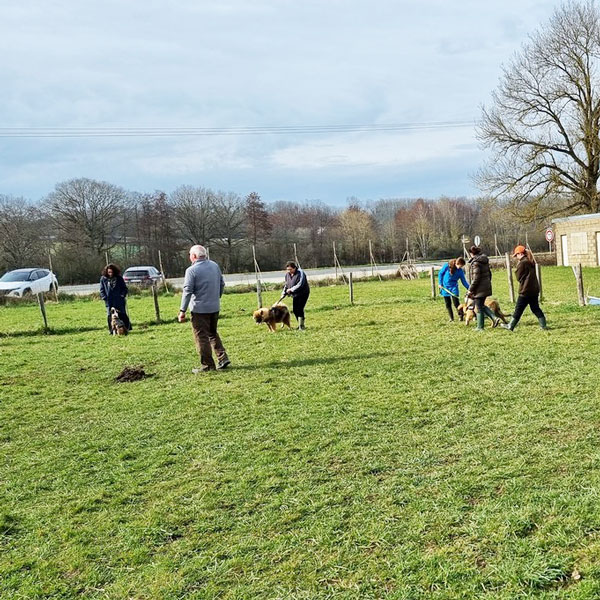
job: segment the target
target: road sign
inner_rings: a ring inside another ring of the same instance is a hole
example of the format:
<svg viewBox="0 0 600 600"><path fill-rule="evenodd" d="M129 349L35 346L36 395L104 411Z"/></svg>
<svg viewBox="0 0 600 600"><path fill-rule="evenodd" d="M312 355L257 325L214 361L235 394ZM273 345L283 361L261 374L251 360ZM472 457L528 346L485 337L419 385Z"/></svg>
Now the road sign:
<svg viewBox="0 0 600 600"><path fill-rule="evenodd" d="M545 237L546 241L550 243L553 241L554 241L554 233L552 229L550 228L548 228L545 232Z"/></svg>
<svg viewBox="0 0 600 600"><path fill-rule="evenodd" d="M476 246L480 246L481 240L480 236L478 235L477 234L474 238L474 243Z"/></svg>

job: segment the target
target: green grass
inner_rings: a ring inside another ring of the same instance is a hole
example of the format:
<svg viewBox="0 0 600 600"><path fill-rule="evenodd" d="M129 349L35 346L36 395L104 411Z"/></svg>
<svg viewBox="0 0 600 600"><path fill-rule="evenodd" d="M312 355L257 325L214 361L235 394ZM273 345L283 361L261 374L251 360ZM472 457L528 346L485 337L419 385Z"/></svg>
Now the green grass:
<svg viewBox="0 0 600 600"><path fill-rule="evenodd" d="M255 294L225 295L219 329L234 366L228 371L195 376L189 371L198 364L189 324L175 323L179 297L161 297L161 313L169 322L154 326L151 297L132 298L129 306L135 329L127 338L112 338L106 332L104 306L99 300L47 305L52 335L41 335L39 309L34 305L0 307L0 598L284 599L600 598L600 307L579 308L571 269L544 268L545 309L551 330L543 333L528 310L514 333L489 329L480 334L459 324L448 324L442 301L429 299L429 280L356 283L356 305L350 308L344 286L314 288L307 310L307 332L269 332L251 321ZM113 380L125 365L142 365L153 377L134 383L116 384ZM505 311L510 311L504 271L493 272L495 293ZM585 287L600 296L600 270L584 268ZM278 292L265 293L266 302L276 301Z"/></svg>

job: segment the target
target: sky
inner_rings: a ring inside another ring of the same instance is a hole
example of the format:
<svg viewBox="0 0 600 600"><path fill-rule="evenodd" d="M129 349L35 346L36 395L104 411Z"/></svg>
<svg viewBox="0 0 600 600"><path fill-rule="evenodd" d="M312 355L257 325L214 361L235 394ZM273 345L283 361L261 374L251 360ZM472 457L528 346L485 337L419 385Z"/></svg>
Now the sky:
<svg viewBox="0 0 600 600"><path fill-rule="evenodd" d="M548 20L558 0L463 0L454 3L447 0L216 0L210 3L199 0L105 0L101 2L86 0L0 0L0 82L0 134L28 129L34 136L0 136L0 194L23 196L36 202L50 193L58 182L85 176L144 193L191 185L247 195L254 190L265 201L317 201L343 207L352 196L364 202L378 199L478 195L472 176L486 157L475 136L474 125L498 82L503 68L531 34ZM133 136L40 137L41 130L68 131L129 129ZM227 135L139 136L142 128L216 130ZM364 131L273 133L273 127L363 127ZM266 134L240 135L226 130L239 127L267 130ZM379 131L372 127L394 124L402 128ZM437 127L442 122L460 124L452 127Z"/></svg>

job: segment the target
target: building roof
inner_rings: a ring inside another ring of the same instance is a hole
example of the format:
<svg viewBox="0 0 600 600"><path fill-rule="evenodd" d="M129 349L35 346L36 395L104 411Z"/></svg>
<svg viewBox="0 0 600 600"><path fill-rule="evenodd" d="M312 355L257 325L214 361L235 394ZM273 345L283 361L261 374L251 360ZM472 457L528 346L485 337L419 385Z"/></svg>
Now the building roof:
<svg viewBox="0 0 600 600"><path fill-rule="evenodd" d="M558 223L572 221L592 219L600 219L600 213L594 213L592 214L578 215L567 217L553 219L550 223Z"/></svg>

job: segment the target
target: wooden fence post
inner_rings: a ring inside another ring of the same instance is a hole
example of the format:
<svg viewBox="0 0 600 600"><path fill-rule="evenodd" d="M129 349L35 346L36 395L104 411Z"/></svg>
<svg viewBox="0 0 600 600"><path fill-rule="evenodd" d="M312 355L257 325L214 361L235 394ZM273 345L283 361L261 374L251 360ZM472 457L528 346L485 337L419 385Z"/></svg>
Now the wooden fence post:
<svg viewBox="0 0 600 600"><path fill-rule="evenodd" d="M260 278L257 277L256 282L256 288L257 298L258 308L262 308L263 305L262 300L262 291Z"/></svg>
<svg viewBox="0 0 600 600"><path fill-rule="evenodd" d="M514 304L515 302L515 296L513 280L511 263L508 251L505 255L505 259L508 281L510 302Z"/></svg>
<svg viewBox="0 0 600 600"><path fill-rule="evenodd" d="M151 288L154 305L156 320L157 324L161 322L160 315L160 311L159 306L157 289L156 282L153 282Z"/></svg>
<svg viewBox="0 0 600 600"><path fill-rule="evenodd" d="M435 270L433 266L429 269L430 273L431 287L431 292L432 298L436 299L436 291L435 274Z"/></svg>
<svg viewBox="0 0 600 600"><path fill-rule="evenodd" d="M261 272L256 258L255 245L252 245L253 258L255 270L257 298L258 308L262 308L263 304L262 303L262 291L260 278L261 276Z"/></svg>
<svg viewBox="0 0 600 600"><path fill-rule="evenodd" d="M349 274L349 292L350 304L353 305L354 298L353 291L353 275L351 271Z"/></svg>
<svg viewBox="0 0 600 600"><path fill-rule="evenodd" d="M337 283L338 275L338 263L337 258L335 240L333 243L332 241L333 251L334 262L335 272L335 279Z"/></svg>
<svg viewBox="0 0 600 600"><path fill-rule="evenodd" d="M56 303L59 303L57 288L53 277L51 287L53 289ZM48 251L49 267L53 275L53 271L52 260L50 251Z"/></svg>
<svg viewBox="0 0 600 600"><path fill-rule="evenodd" d="M169 293L169 291L164 272L162 261L161 251L159 249L158 253L160 270L161 272L161 279L167 293Z"/></svg>
<svg viewBox="0 0 600 600"><path fill-rule="evenodd" d="M537 264L536 262L535 267L536 275L538 280L539 286L539 301L542 302L543 300L543 289L541 271L541 267L538 262Z"/></svg>
<svg viewBox="0 0 600 600"><path fill-rule="evenodd" d="M582 274L582 267L580 263L576 264L578 265L572 267L575 276L578 295L579 305L584 306L586 305L586 301L584 291L583 279Z"/></svg>
<svg viewBox="0 0 600 600"><path fill-rule="evenodd" d="M43 298L43 293L38 293L37 295L41 313L43 318L44 324L44 332L47 333L48 329L48 324L46 311L44 297Z"/></svg>

